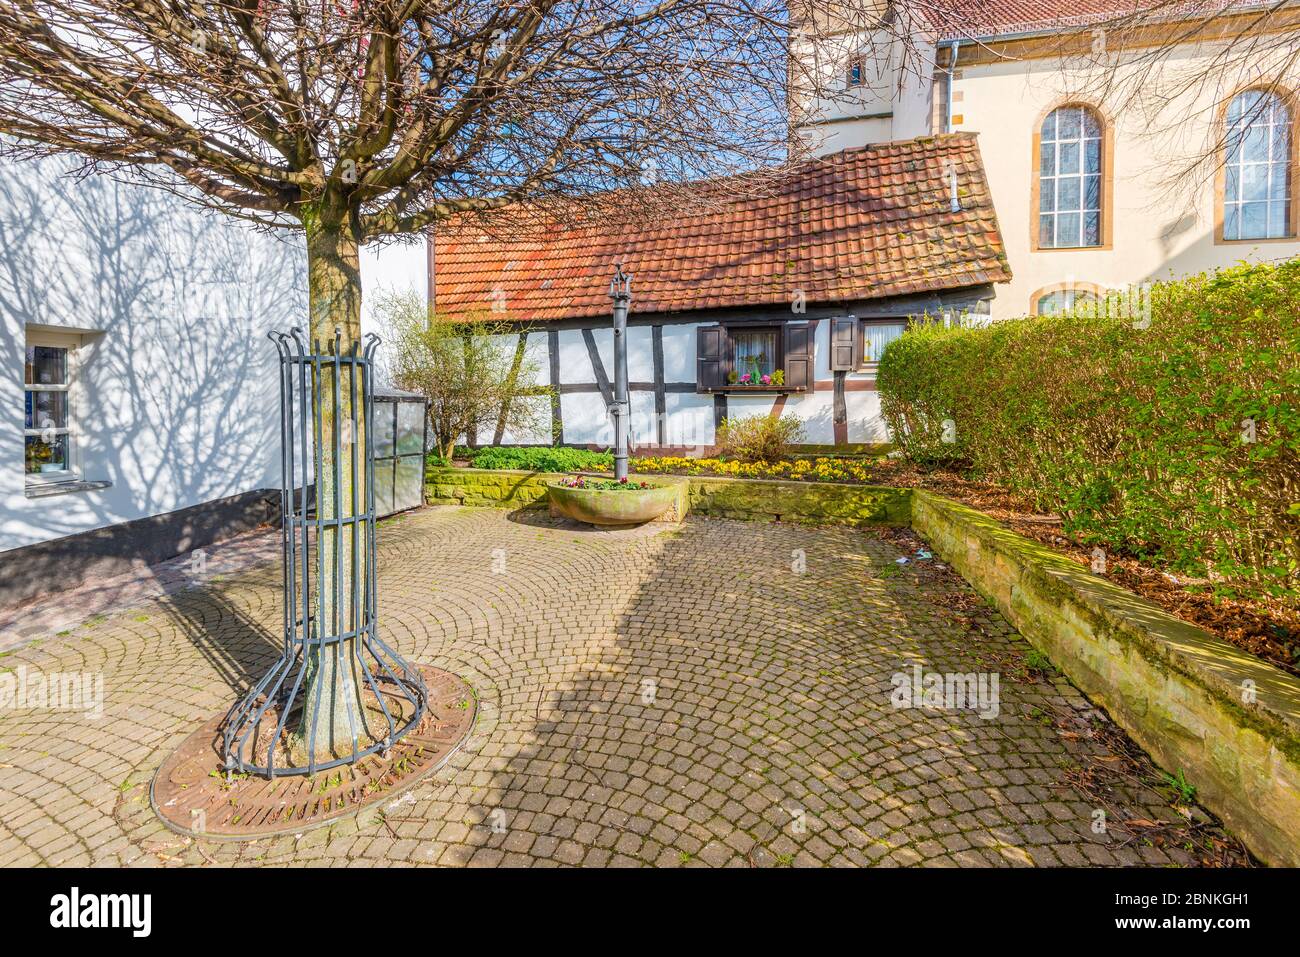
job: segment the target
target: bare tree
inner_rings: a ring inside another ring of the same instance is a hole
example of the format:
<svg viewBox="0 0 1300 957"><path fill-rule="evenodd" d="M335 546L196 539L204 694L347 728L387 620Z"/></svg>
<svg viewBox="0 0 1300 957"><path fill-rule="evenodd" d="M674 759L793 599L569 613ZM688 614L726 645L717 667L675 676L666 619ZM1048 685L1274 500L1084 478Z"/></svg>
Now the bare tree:
<svg viewBox="0 0 1300 957"><path fill-rule="evenodd" d="M588 197L612 186L649 186L751 169L790 160L784 112L789 15L779 0L74 0L0 0L0 128L9 156L75 154L89 169L115 171L262 227L297 229L306 235L311 335L328 342L338 331L345 349L360 337L359 245L391 235L422 232L448 216L478 213L504 206L551 209L559 199ZM319 753L330 755L347 737L347 683L326 662L308 662L314 680L327 682L333 726L317 737ZM362 480L345 467L337 490L327 461L317 499L332 519L336 491L342 516ZM876 3L837 2L836 26L879 19ZM333 581L316 588L318 622L332 620ZM327 575L336 575L337 529L323 536ZM364 570L341 561L344 603Z"/></svg>

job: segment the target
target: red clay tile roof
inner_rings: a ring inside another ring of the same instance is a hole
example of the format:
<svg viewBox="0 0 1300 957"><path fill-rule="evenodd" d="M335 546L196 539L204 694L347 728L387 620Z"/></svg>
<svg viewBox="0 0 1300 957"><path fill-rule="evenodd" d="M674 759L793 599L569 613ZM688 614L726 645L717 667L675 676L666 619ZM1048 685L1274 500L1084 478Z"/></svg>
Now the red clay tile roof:
<svg viewBox="0 0 1300 957"><path fill-rule="evenodd" d="M1050 32L1088 26L1142 15L1141 22L1151 19L1176 19L1207 16L1233 9L1243 9L1262 5L1261 0L1068 0L938 0L934 4L923 8L925 15L938 30L942 39L991 38L1021 33Z"/></svg>
<svg viewBox="0 0 1300 957"><path fill-rule="evenodd" d="M1010 280L1010 275L974 133L959 133L851 149L795 167L758 198L729 199L705 213L679 212L637 228L594 225L560 226L501 239L467 227L455 233L441 226L436 243L436 309L444 317L472 317L498 306L496 318L527 321L608 315L608 282L617 261L633 274L633 309L643 313L791 303L799 289L809 304L883 297ZM956 168L961 210L951 211L949 167Z"/></svg>

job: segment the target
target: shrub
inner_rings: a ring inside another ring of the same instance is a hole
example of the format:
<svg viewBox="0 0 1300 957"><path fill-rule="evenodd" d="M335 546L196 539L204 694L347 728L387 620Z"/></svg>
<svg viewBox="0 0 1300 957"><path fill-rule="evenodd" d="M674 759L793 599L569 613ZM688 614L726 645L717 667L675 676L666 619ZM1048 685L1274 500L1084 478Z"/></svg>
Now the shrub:
<svg viewBox="0 0 1300 957"><path fill-rule="evenodd" d="M803 435L802 423L794 415L784 415L778 418L764 415L758 415L741 419L724 419L718 430L717 439L721 455L745 462L777 462L788 457L791 445L801 442Z"/></svg>
<svg viewBox="0 0 1300 957"><path fill-rule="evenodd" d="M412 291L381 292L374 308L377 323L384 332L382 358L395 385L422 394L429 399L429 425L439 454L445 460L453 458L456 441L477 434L484 424L517 433L534 433L549 425L550 412L547 400L553 390L535 384L541 366L522 349L517 331L509 323L488 319L459 322L443 320L431 314L423 294Z"/></svg>
<svg viewBox="0 0 1300 957"><path fill-rule="evenodd" d="M613 457L611 453L564 447L526 447L494 446L471 451L469 457L471 467L486 469L516 469L549 472L592 471L610 471L613 467Z"/></svg>
<svg viewBox="0 0 1300 957"><path fill-rule="evenodd" d="M910 331L888 346L878 368L882 413L899 448L917 463L948 461L968 465L975 474L1035 498L1040 507L1058 511L1086 543L1111 547L1185 571L1241 583L1252 581L1272 595L1300 595L1300 277L1300 260L1272 266L1245 266L1152 286L1148 311L1135 317L1110 308L998 323L982 329L928 327Z"/></svg>

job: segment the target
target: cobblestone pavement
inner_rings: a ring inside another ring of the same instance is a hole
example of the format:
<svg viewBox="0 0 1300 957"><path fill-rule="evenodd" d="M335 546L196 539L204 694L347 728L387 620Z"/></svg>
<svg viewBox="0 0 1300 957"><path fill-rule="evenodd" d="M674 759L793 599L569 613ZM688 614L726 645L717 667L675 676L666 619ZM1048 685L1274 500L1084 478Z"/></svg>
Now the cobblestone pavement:
<svg viewBox="0 0 1300 957"><path fill-rule="evenodd" d="M140 562L130 571L119 575L91 580L23 604L0 609L0 652L8 651L34 640L43 640L70 629L92 617L178 592L192 586L197 579L228 575L278 559L281 548L279 532L262 529L240 534L215 545L193 550L179 557L152 565Z"/></svg>
<svg viewBox="0 0 1300 957"><path fill-rule="evenodd" d="M152 597L6 654L0 665L15 671L103 674L103 717L45 709L0 712L0 865L375 864L750 866L887 864L975 865L1196 863L1232 843L1196 808L1174 811L1154 769L1066 680L1029 669L1028 646L952 572L917 558L911 534L691 519L681 526L603 533L553 521L542 514L448 507L424 509L385 523L381 529L380 600L384 633L404 654L465 675L480 696L480 718L467 747L439 772L387 806L306 834L239 844L188 841L165 829L148 806L148 781L166 753L203 719L226 707L273 661L280 638L279 569L275 561ZM997 709L896 707L898 674L912 679L916 665L926 673L997 673Z"/></svg>

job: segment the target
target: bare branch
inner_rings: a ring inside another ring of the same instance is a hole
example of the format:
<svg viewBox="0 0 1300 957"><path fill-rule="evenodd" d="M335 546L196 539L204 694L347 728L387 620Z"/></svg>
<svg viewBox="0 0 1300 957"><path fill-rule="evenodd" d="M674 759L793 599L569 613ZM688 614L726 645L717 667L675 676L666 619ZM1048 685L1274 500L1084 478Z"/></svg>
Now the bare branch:
<svg viewBox="0 0 1300 957"><path fill-rule="evenodd" d="M775 166L797 159L784 115L791 19L784 0L362 0L340 4L327 0L0 0L0 130L9 154L78 153L96 167L135 172L136 179L271 227L287 219L353 232L355 240L423 229L445 216L512 203L536 204L602 193L613 187L677 182ZM879 28L880 4L854 1L836 5L834 30ZM833 24L800 24L805 37ZM897 42L913 43L912 31L898 28Z"/></svg>

